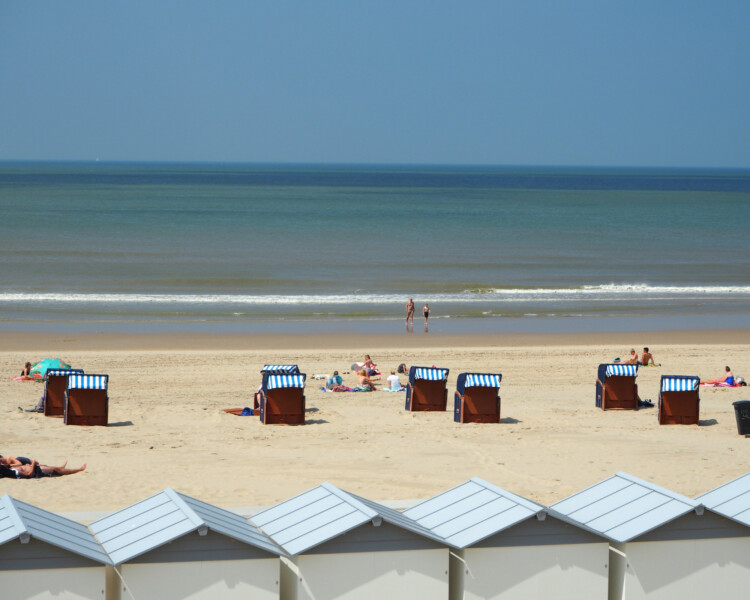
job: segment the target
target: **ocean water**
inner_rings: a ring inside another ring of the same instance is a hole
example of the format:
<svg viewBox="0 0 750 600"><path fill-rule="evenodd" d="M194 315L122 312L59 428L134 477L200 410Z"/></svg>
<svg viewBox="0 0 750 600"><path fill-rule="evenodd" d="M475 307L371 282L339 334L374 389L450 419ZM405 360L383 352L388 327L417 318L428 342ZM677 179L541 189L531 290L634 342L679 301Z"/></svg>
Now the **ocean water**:
<svg viewBox="0 0 750 600"><path fill-rule="evenodd" d="M433 331L502 331L510 325L519 330L602 328L636 319L651 329L665 326L750 326L750 171L652 170L540 168L91 163L0 163L0 328L81 328L248 330L354 322L361 329L386 331L403 325L404 303L413 296L419 314L424 301L431 303Z"/></svg>

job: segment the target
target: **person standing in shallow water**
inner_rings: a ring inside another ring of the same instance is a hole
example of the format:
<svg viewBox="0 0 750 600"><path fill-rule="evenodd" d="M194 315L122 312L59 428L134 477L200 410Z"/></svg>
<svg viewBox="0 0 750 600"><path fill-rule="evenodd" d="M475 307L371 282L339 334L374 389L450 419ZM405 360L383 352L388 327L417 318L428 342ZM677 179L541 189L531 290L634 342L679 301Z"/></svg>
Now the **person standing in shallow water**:
<svg viewBox="0 0 750 600"><path fill-rule="evenodd" d="M410 298L406 304L406 324L408 329L410 319L413 328L413 321L415 306L412 298Z"/></svg>
<svg viewBox="0 0 750 600"><path fill-rule="evenodd" d="M425 303L424 307L423 308L423 314L425 322L425 327L427 327L429 314L430 314L430 309L428 303Z"/></svg>

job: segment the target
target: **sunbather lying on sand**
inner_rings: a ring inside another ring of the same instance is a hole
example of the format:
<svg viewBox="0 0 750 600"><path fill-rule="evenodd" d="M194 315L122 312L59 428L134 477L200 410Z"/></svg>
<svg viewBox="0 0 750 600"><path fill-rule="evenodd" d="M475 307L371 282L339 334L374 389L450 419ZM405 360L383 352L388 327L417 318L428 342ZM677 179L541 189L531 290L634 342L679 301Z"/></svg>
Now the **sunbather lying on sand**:
<svg viewBox="0 0 750 600"><path fill-rule="evenodd" d="M67 461L60 466L41 465L35 460L24 457L5 457L0 454L0 465L5 467L16 474L16 478L27 479L31 478L52 477L77 473L86 469L86 463L76 469L66 469Z"/></svg>

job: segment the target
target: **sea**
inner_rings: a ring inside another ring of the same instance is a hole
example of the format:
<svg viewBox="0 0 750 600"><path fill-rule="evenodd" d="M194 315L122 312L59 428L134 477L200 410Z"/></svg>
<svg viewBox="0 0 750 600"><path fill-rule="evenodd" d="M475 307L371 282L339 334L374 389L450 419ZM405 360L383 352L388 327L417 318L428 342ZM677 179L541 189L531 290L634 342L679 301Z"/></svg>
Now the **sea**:
<svg viewBox="0 0 750 600"><path fill-rule="evenodd" d="M412 297L416 306L415 330L423 332L422 306L430 303L429 333L563 332L730 328L750 328L750 170L453 166L212 164L73 162L0 162L0 330L172 332L404 332L405 302Z"/></svg>

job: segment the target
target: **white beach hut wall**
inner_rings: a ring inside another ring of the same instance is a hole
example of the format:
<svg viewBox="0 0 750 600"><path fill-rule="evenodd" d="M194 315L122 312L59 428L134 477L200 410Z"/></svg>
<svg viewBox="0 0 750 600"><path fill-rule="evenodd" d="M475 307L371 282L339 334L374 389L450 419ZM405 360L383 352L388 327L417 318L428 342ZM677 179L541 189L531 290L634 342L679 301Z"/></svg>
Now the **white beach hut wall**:
<svg viewBox="0 0 750 600"><path fill-rule="evenodd" d="M5 600L33 598L37 600L53 599L58 600L100 600L105 597L106 565L111 564L107 555L86 526L11 498L6 494L0 498L0 597Z"/></svg>
<svg viewBox="0 0 750 600"><path fill-rule="evenodd" d="M609 537L611 541L610 574L610 600L661 600L681 598L707 598L736 599L748 597L748 588L725 576L737 570L725 568L730 562L740 563L740 571L747 568L748 560L741 556L729 557L742 546L741 555L748 555L747 537L739 541L738 536L747 536L746 527L730 520L713 511L706 511L700 501L691 499L625 473L617 474L550 507L584 526Z"/></svg>
<svg viewBox="0 0 750 600"><path fill-rule="evenodd" d="M448 598L449 550L442 540L398 512L371 501L343 491L328 483L324 483L304 493L254 515L251 519L290 556L282 558L281 600L386 600L390 599L439 600Z"/></svg>
<svg viewBox="0 0 750 600"><path fill-rule="evenodd" d="M608 539L549 515L544 507L491 484L479 478L473 478L466 482L404 511L404 515L413 519L444 539L453 549L450 561L450 600L563 599L606 599L608 587Z"/></svg>
<svg viewBox="0 0 750 600"><path fill-rule="evenodd" d="M115 565L107 600L154 598L162 600L192 599L232 599L279 600L279 549L242 516L184 495L168 488L158 494L92 523L90 527Z"/></svg>
<svg viewBox="0 0 750 600"><path fill-rule="evenodd" d="M701 539L695 550L703 552L703 557L711 559L710 565L704 567L705 575L702 579L714 578L713 598L747 598L750 593L750 541L750 472L696 498L705 508L704 516L711 514L722 518L711 520L715 523L713 531L706 531L705 539Z"/></svg>

